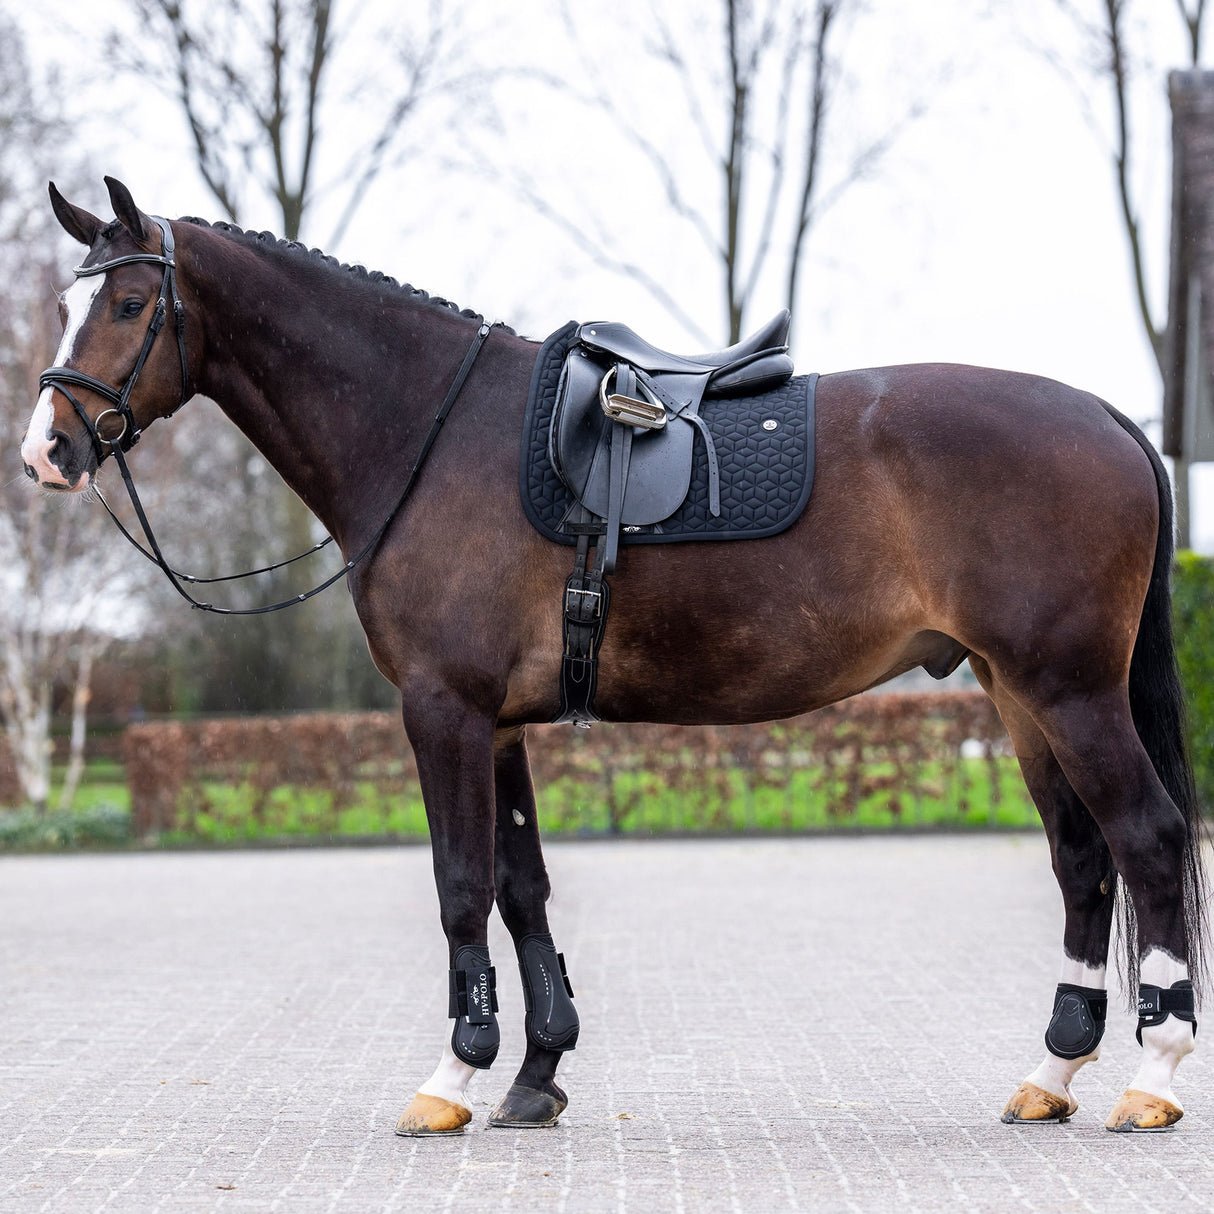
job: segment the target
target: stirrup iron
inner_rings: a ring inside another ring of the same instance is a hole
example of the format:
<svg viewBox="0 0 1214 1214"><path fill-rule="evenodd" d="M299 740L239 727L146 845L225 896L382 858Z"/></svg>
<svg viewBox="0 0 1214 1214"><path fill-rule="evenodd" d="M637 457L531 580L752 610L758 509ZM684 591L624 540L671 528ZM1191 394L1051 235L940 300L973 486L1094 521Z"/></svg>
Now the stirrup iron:
<svg viewBox="0 0 1214 1214"><path fill-rule="evenodd" d="M618 393L608 394L607 385L614 376L618 379L616 366L607 371L600 383L599 396L603 412L614 421L647 429L663 429L666 424L666 409L660 402L651 402L645 399Z"/></svg>

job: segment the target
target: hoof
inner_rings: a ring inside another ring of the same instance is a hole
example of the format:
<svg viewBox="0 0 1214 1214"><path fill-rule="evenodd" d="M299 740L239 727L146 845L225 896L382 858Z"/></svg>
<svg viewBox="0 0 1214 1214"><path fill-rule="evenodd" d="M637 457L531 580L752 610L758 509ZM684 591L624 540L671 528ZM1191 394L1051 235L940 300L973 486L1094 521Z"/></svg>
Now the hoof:
<svg viewBox="0 0 1214 1214"><path fill-rule="evenodd" d="M1105 1124L1108 1130L1116 1132L1157 1132L1169 1129L1183 1116L1183 1110L1168 1099L1130 1088L1120 1098Z"/></svg>
<svg viewBox="0 0 1214 1214"><path fill-rule="evenodd" d="M1078 1109L1078 1103L1072 1098L1055 1094L1026 1081L1020 1085L1007 1104L1000 1119L1004 1124L1040 1124L1050 1122L1064 1122Z"/></svg>
<svg viewBox="0 0 1214 1214"><path fill-rule="evenodd" d="M528 1088L514 1084L489 1118L488 1126L503 1128L537 1128L553 1126L567 1105L567 1101L560 1089L555 1089L560 1095Z"/></svg>
<svg viewBox="0 0 1214 1214"><path fill-rule="evenodd" d="M471 1119L471 1110L439 1097L419 1092L397 1122L395 1133L402 1136L428 1136L458 1134Z"/></svg>

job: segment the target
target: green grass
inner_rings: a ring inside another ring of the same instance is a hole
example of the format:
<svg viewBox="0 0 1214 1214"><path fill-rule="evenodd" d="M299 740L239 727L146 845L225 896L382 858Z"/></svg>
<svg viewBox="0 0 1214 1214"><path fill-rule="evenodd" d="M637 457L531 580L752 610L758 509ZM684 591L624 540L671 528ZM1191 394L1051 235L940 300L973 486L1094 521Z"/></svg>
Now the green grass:
<svg viewBox="0 0 1214 1214"><path fill-rule="evenodd" d="M615 831L632 834L709 831L727 833L746 831L768 832L944 826L1018 828L1039 826L1039 821L1014 759L997 759L995 780L985 760L966 760L959 762L960 781L929 770L916 786L877 791L859 799L854 813L838 813L833 809L847 800L843 783L824 781L818 769L793 771L785 787L761 786L751 789L743 771L726 772L730 793L726 798L709 790L697 793L669 787L656 772L618 773L612 780L610 801L604 788L589 796L587 785L550 786L536 790L541 829L548 833L609 833ZM869 784L893 775L893 767L870 764L864 774Z"/></svg>
<svg viewBox="0 0 1214 1214"><path fill-rule="evenodd" d="M609 781L555 781L537 789L537 809L544 835L571 835L795 832L846 829L1037 827L1039 822L1013 758L1000 758L992 764L982 759L961 759L952 771L928 766L913 788L897 783L892 765L866 764L854 812L837 812L849 800L846 785L817 768L791 770L780 787L751 781L741 769L714 771L704 785L689 780L685 772L674 772L670 784L653 770L618 772ZM161 844L235 844L285 838L332 839L363 837L426 838L428 829L420 794L384 794L370 781L359 784L337 808L331 790L283 785L262 798L251 784L204 783L187 793L181 807L183 828L161 835ZM0 812L0 849L130 845L130 798L116 764L90 763L72 813L37 816L28 810Z"/></svg>

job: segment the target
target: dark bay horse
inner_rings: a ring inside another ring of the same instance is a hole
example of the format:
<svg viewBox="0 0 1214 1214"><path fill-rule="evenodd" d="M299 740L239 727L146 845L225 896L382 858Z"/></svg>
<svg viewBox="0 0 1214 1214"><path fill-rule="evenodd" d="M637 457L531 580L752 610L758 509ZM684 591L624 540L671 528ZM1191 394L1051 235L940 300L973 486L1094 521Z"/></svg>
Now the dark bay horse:
<svg viewBox="0 0 1214 1214"><path fill-rule="evenodd" d="M1041 378L970 367L925 364L824 375L817 386L817 480L808 510L780 536L744 543L627 547L621 555L595 706L606 720L733 724L789 716L835 702L921 664L938 665L964 652L1004 719L1047 833L1065 907L1062 964L1043 1060L1008 1101L1004 1121L1064 1120L1076 1109L1071 1080L1100 1050L1111 925L1120 884L1131 934L1128 974L1139 986L1141 1065L1106 1123L1115 1130L1161 1128L1182 1116L1172 1075L1195 1041L1192 980L1200 975L1204 926L1198 814L1186 749L1170 622L1171 496L1163 466L1139 430L1098 398ZM525 742L526 726L557 715L562 593L571 556L530 527L518 501L519 436L537 345L496 326L489 333L413 491L370 558L350 573L351 590L377 667L400 691L429 816L442 923L450 948L452 1030L438 1067L400 1119L402 1134L458 1132L471 1116L465 1087L498 1047L486 922L495 903L517 946L527 1000L527 1057L491 1122L511 1126L551 1124L566 1106L555 1071L578 1028L546 917L547 884ZM48 489L82 491L124 434L172 412L194 389L215 399L315 513L351 560L388 517L445 393L482 327L480 320L414 290L270 238L190 219L163 225L138 210L122 183L107 179L116 219L107 223L50 191L60 224L89 249L80 275L63 296L65 333L21 450L31 476ZM155 339L156 302L168 278L162 251L171 244L178 302ZM137 366L128 419L113 407Z"/></svg>

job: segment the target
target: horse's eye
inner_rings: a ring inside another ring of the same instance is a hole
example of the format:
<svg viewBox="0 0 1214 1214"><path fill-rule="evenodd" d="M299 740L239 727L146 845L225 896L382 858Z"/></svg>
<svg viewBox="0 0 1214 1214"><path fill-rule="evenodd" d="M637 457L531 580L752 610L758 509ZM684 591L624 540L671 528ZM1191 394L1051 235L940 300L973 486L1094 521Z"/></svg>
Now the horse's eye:
<svg viewBox="0 0 1214 1214"><path fill-rule="evenodd" d="M139 316L143 310L145 305L143 301L137 298L130 298L123 302L120 311L120 315L125 318L131 318Z"/></svg>

